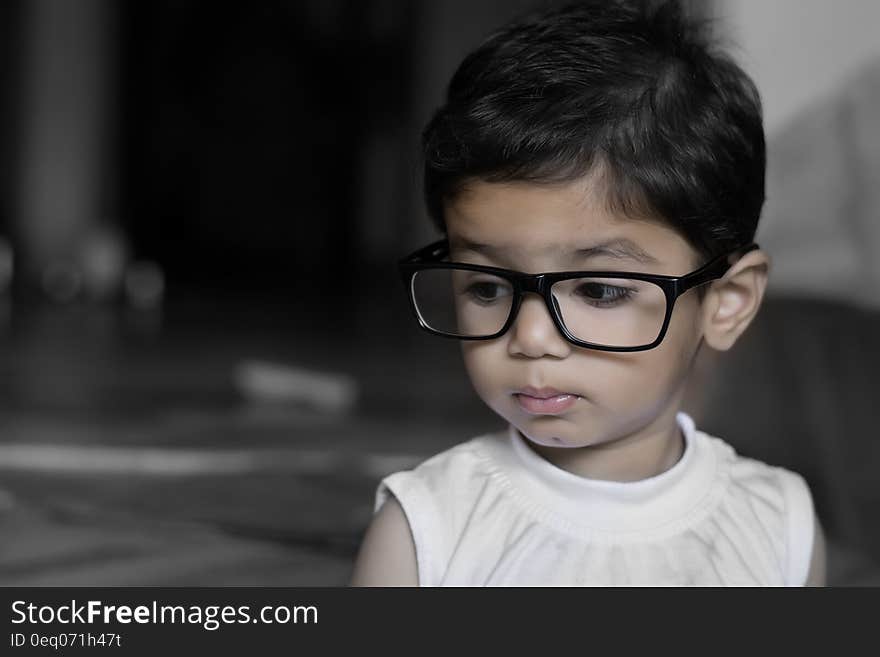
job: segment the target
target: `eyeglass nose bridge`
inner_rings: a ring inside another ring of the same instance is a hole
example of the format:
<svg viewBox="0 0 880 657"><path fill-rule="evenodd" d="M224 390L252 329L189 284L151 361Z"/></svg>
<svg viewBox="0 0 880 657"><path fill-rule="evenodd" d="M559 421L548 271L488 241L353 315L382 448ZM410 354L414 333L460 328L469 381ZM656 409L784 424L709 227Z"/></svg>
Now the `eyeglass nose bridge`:
<svg viewBox="0 0 880 657"><path fill-rule="evenodd" d="M525 293L533 293L540 297L545 303L552 320L563 337L568 337L567 332L561 322L561 316L557 302L549 292L553 282L546 274L525 274L518 277L516 281L518 291L507 325L507 329L514 323L518 315Z"/></svg>
<svg viewBox="0 0 880 657"><path fill-rule="evenodd" d="M547 278L547 274L533 274L531 275L525 275L520 278L518 282L522 293L529 292L534 293L546 298L550 283Z"/></svg>
<svg viewBox="0 0 880 657"><path fill-rule="evenodd" d="M511 321L513 321L522 302L524 293L534 293L543 299L547 305L554 322L559 324L553 308L549 307L552 300L552 298L549 292L552 282L548 279L547 274L523 274L517 278L516 283L518 288L518 292L512 313Z"/></svg>

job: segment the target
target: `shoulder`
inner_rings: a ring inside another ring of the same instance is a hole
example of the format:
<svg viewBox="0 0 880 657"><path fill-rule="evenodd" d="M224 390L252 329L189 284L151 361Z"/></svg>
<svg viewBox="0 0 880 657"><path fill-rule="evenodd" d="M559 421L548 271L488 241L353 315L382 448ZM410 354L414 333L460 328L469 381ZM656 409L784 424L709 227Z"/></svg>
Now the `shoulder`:
<svg viewBox="0 0 880 657"><path fill-rule="evenodd" d="M417 564L413 539L403 510L396 498L390 497L374 516L366 531L357 556L350 582L352 586L418 586Z"/></svg>
<svg viewBox="0 0 880 657"><path fill-rule="evenodd" d="M817 519L811 491L804 477L791 470L738 454L733 447L719 437L707 436L717 455L721 471L728 481L726 497L731 507L741 509L739 517L748 519L767 534L777 537L785 567L784 578L787 585L802 585L824 579L824 537Z"/></svg>
<svg viewBox="0 0 880 657"><path fill-rule="evenodd" d="M393 495L406 507L404 500L411 499L413 504L428 504L430 500L442 500L450 495L460 496L469 489L475 479L482 479L489 469L489 455L499 449L503 449L506 432L500 431L479 436L458 444L429 458L410 470L396 472L383 478L377 488L374 503L374 512L378 511L389 496Z"/></svg>
<svg viewBox="0 0 880 657"><path fill-rule="evenodd" d="M449 547L462 518L466 516L481 486L485 485L489 468L489 455L493 450L502 449L506 432L501 431L476 437L456 445L427 459L412 469L395 472L383 478L377 486L374 502L374 515L365 535L352 580L352 584L369 585L365 582L378 580L386 584L400 583L427 584L437 581Z"/></svg>

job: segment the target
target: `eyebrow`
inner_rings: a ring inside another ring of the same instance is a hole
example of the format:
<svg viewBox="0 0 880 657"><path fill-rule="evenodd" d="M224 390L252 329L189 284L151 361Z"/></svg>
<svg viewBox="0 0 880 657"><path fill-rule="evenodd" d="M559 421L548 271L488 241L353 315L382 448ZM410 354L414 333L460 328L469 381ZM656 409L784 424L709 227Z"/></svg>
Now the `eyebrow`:
<svg viewBox="0 0 880 657"><path fill-rule="evenodd" d="M619 259L630 259L645 264L659 264L658 260L634 242L625 238L621 238L604 242L600 244L579 249L575 252L578 256L583 258L600 255L608 256Z"/></svg>
<svg viewBox="0 0 880 657"><path fill-rule="evenodd" d="M594 245L575 249L572 254L580 259L599 256L605 256L623 260L631 260L645 264L659 264L659 260L647 252L629 238L617 238ZM471 241L464 238L457 238L454 243L456 247L490 257L497 256L499 248L493 246Z"/></svg>

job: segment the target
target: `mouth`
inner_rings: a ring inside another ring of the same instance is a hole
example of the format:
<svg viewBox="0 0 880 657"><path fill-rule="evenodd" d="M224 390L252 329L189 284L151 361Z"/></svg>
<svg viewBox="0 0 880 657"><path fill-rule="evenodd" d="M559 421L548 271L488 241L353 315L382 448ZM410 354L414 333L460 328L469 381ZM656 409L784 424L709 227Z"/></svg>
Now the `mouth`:
<svg viewBox="0 0 880 657"><path fill-rule="evenodd" d="M556 415L564 412L574 405L579 396L575 394L562 391L552 388L540 388L526 387L514 392L513 397L521 409L530 414L537 415Z"/></svg>

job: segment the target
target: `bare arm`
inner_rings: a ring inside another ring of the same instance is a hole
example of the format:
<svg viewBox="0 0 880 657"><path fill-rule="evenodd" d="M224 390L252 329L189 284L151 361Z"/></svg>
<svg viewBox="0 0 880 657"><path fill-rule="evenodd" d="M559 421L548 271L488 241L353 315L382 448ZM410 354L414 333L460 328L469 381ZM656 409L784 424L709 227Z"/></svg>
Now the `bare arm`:
<svg viewBox="0 0 880 657"><path fill-rule="evenodd" d="M814 532L813 547L810 567L805 586L818 587L822 587L826 585L826 550L824 533L817 517L814 517Z"/></svg>
<svg viewBox="0 0 880 657"><path fill-rule="evenodd" d="M400 503L392 494L374 516L366 532L356 560L350 584L352 586L418 586L418 576L415 547L409 525Z"/></svg>

